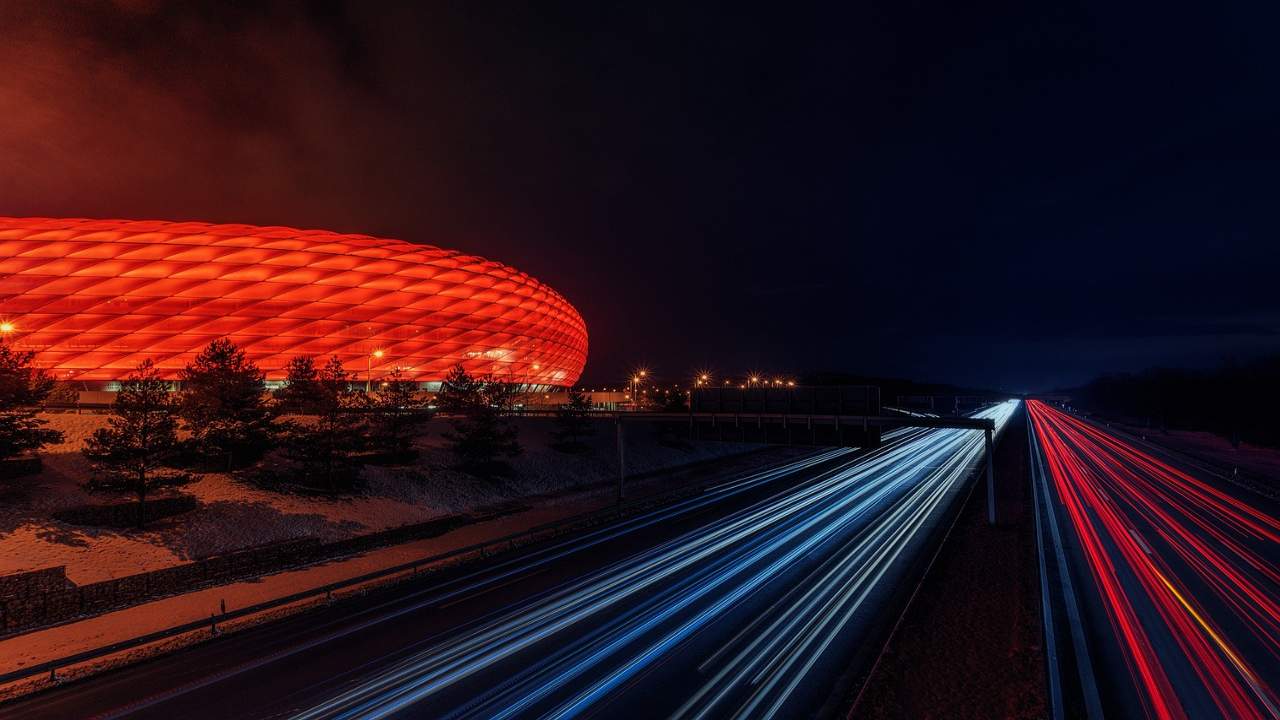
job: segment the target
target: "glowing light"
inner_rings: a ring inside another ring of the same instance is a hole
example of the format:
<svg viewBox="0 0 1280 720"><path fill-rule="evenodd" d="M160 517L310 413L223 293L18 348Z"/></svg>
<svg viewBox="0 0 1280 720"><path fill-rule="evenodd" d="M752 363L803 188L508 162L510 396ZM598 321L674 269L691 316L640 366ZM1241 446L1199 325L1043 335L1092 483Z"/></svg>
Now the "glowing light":
<svg viewBox="0 0 1280 720"><path fill-rule="evenodd" d="M1280 520L1112 436L1097 427L1037 400L1027 404L1038 448L1045 461L1046 475L1081 546L1082 554L1138 694L1151 716L1190 717L1193 709L1184 706L1184 691L1165 670L1174 663L1173 653L1196 672L1181 677L1199 678L1204 692L1224 717L1274 717L1280 699L1224 628L1242 628L1248 645L1267 648L1260 662L1268 664L1280 648L1280 601L1275 600L1280 574L1271 562L1253 549L1256 543L1280 544ZM1159 532L1151 536L1137 529L1150 527Z"/></svg>
<svg viewBox="0 0 1280 720"><path fill-rule="evenodd" d="M5 321L7 322L0 322L0 333L8 334L13 332L17 329L14 323Z"/></svg>
<svg viewBox="0 0 1280 720"><path fill-rule="evenodd" d="M119 380L144 357L154 358L164 379L172 379L213 337L226 336L241 347L271 380L283 379L290 358L306 354L323 361L334 355L350 370L359 368L375 347L414 368L406 380L439 381L458 363L473 374L491 372L494 358L508 363L516 351L538 358L540 376L557 385L572 385L582 373L588 347L586 327L577 311L552 289L512 267L453 251L391 239L287 228L184 222L0 218L0 316L19 326L24 343L37 350L37 363L55 373L74 371L84 380Z"/></svg>
<svg viewBox="0 0 1280 720"><path fill-rule="evenodd" d="M832 639L843 635L896 578L889 570L906 559L963 483L983 451L983 435L962 429L896 433L872 455L852 457L849 449L821 451L774 470L766 470L714 487L710 492L556 544L531 558L515 560L508 572L480 578L423 600L438 604L491 589L514 573L536 572L545 565L646 528L692 517L710 505L785 478L788 489L777 497L695 525L671 541L639 549L599 570L574 576L527 600L514 602L462 630L440 636L385 671L334 689L328 698L296 715L303 720L337 717L391 717L418 703L439 700L445 690L479 690L460 705L476 717L505 718L528 716L534 707L549 718L579 717L673 653L704 628L728 617L739 601L775 584L823 548L821 569L805 579L804 592L784 593L771 613L759 616L749 633L714 655L692 679L697 689L672 717L787 717L783 709L818 660L831 660ZM482 681L505 662L525 652L541 652L538 664L505 674L498 689ZM981 412L1002 429L1015 408L1002 405ZM417 707L417 715L444 715L447 707ZM626 622L607 622L621 614Z"/></svg>

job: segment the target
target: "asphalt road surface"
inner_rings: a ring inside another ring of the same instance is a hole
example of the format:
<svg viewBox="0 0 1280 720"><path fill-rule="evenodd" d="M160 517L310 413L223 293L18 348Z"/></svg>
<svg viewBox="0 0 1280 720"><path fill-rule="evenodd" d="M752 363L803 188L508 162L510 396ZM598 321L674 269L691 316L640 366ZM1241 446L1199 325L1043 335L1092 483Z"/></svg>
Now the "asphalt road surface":
<svg viewBox="0 0 1280 720"><path fill-rule="evenodd" d="M5 718L143 717L328 718L682 717L801 717L816 714L879 625L909 568L918 560L983 455L982 433L962 430L897 430L875 451L830 450L718 484L696 496L610 526L524 550L477 567L231 635L172 655L88 679L0 709ZM980 412L1002 426L1017 406L1009 402Z"/></svg>
<svg viewBox="0 0 1280 720"><path fill-rule="evenodd" d="M1110 717L1280 719L1280 519L1274 502L1165 457L1158 457L1095 425L1038 401L1027 405L1061 527L1066 528L1068 553L1102 710Z"/></svg>

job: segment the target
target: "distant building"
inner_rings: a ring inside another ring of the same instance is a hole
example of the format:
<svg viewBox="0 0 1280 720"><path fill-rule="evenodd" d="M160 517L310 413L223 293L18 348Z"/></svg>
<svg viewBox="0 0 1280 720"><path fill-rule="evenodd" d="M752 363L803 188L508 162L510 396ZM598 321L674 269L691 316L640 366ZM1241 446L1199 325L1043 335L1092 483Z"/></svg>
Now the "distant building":
<svg viewBox="0 0 1280 720"><path fill-rule="evenodd" d="M582 317L568 301L552 289L514 268L472 255L398 240L314 230L184 222L22 218L0 218L0 334L20 348L36 351L36 363L61 380L84 381L84 389L107 389L148 357L171 379L210 341L224 336L241 346L272 382L282 380L291 357L305 354L322 361L335 354L356 378L380 377L395 369L433 389L453 366L534 389L567 387L578 380L587 358L588 336Z"/></svg>
<svg viewBox="0 0 1280 720"><path fill-rule="evenodd" d="M593 391L583 390L582 392L594 410L611 411L631 409L630 394L622 391ZM570 401L566 390L553 390L549 392L539 392L526 395L521 398L522 403L528 410L551 410Z"/></svg>

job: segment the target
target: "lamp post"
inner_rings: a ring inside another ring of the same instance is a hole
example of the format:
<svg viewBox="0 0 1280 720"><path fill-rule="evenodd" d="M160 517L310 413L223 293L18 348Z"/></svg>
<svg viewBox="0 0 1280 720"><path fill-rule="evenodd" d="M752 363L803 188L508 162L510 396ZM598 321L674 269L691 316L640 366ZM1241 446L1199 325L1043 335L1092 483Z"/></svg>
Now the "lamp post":
<svg viewBox="0 0 1280 720"><path fill-rule="evenodd" d="M689 392L689 404L690 410L692 413L693 401L693 394L695 389L708 385L710 381L710 377L708 373L700 373L695 379L694 385Z"/></svg>
<svg viewBox="0 0 1280 720"><path fill-rule="evenodd" d="M632 377L632 388L631 397L633 405L633 410L638 409L638 404L639 398L638 387L639 383L647 374L647 370L638 370Z"/></svg>
<svg viewBox="0 0 1280 720"><path fill-rule="evenodd" d="M366 389L366 393L371 392L371 378L372 380L371 367L373 358L382 358L385 354L383 350L377 349L372 352L367 358Z"/></svg>

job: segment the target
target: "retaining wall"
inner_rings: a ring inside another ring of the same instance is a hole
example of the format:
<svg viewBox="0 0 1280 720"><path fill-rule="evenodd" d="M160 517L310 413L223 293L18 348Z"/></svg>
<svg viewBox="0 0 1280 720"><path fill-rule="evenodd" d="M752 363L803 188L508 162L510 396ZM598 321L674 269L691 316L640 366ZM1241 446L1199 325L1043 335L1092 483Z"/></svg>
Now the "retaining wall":
<svg viewBox="0 0 1280 720"><path fill-rule="evenodd" d="M188 591L199 587L217 585L269 574L295 567L442 534L461 526L505 515L524 508L513 504L474 513L451 515L421 523L407 525L327 543L311 538L283 541L143 573L77 586L66 578L63 565L0 577L0 636L60 623L80 616L93 615Z"/></svg>

